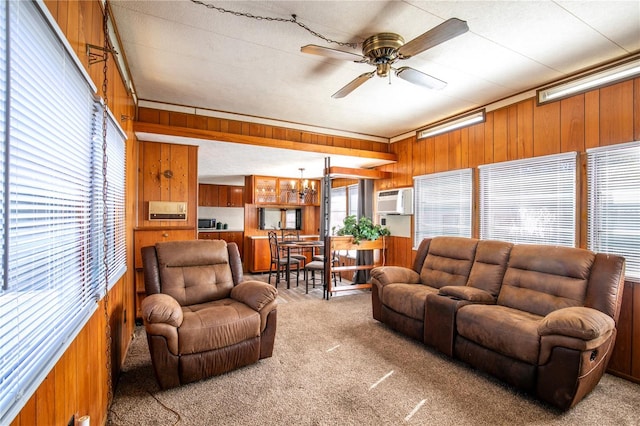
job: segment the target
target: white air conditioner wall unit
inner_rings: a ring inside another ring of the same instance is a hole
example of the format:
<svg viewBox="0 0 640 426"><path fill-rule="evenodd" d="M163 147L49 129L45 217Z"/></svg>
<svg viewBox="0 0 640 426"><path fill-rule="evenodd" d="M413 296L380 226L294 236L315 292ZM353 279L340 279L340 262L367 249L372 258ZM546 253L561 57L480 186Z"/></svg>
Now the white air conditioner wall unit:
<svg viewBox="0 0 640 426"><path fill-rule="evenodd" d="M413 214L413 188L403 188L399 189L379 191L377 195L377 213L383 215L409 215Z"/></svg>

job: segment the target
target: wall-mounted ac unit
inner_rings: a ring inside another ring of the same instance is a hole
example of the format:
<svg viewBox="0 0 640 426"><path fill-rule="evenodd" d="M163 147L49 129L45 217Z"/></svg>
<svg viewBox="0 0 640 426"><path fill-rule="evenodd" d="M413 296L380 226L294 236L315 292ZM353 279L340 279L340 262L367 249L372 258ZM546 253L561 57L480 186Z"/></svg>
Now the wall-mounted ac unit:
<svg viewBox="0 0 640 426"><path fill-rule="evenodd" d="M413 188L404 188L400 189L379 191L377 195L377 213L384 215L392 214L399 215L409 215L413 214Z"/></svg>
<svg viewBox="0 0 640 426"><path fill-rule="evenodd" d="M149 220L187 220L187 202L173 202L153 201L149 201Z"/></svg>

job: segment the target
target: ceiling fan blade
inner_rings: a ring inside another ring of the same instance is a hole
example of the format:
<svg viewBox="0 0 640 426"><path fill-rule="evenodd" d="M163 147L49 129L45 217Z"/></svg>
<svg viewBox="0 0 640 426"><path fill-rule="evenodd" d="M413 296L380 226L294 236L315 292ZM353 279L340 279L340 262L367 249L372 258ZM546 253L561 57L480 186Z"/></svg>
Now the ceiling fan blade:
<svg viewBox="0 0 640 426"><path fill-rule="evenodd" d="M422 86L431 89L442 89L448 84L443 81L417 70L409 67L402 67L396 70L395 69L396 76L414 84Z"/></svg>
<svg viewBox="0 0 640 426"><path fill-rule="evenodd" d="M426 50L446 41L464 33L468 31L468 27L467 22L456 18L451 18L412 40L406 43L398 49L398 53L401 58L405 59L418 54Z"/></svg>
<svg viewBox="0 0 640 426"><path fill-rule="evenodd" d="M365 82L375 75L375 71L370 72L362 74L353 80L338 91L332 95L332 98L342 98L346 96Z"/></svg>
<svg viewBox="0 0 640 426"><path fill-rule="evenodd" d="M358 62L363 61L365 58L361 55L344 51L324 47L315 45L307 45L300 48L302 53L312 54L340 60L346 60Z"/></svg>

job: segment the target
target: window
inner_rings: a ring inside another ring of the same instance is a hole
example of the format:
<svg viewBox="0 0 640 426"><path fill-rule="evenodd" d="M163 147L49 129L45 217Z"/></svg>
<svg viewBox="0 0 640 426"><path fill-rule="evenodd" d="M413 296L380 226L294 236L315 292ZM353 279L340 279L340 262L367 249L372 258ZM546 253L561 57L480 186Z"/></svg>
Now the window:
<svg viewBox="0 0 640 426"><path fill-rule="evenodd" d="M576 210L576 152L492 164L480 167L480 238L485 239L493 239L509 241L515 243L525 243L570 246L575 246Z"/></svg>
<svg viewBox="0 0 640 426"><path fill-rule="evenodd" d="M330 235L334 235L334 229L336 230L341 227L342 227L344 219L347 215L347 196L346 187L337 187L335 188L331 188L330 197L331 197L330 202L331 209L330 216Z"/></svg>
<svg viewBox="0 0 640 426"><path fill-rule="evenodd" d="M359 184L354 184L347 187L348 196L347 200L348 208L348 215L358 216L358 192Z"/></svg>
<svg viewBox="0 0 640 426"><path fill-rule="evenodd" d="M415 225L414 238L414 247L417 247L424 238L436 236L458 236L471 237L472 223L471 219L472 211L472 169L466 169L414 177L414 191L415 195L414 204L414 221Z"/></svg>
<svg viewBox="0 0 640 426"><path fill-rule="evenodd" d="M94 98L95 88L65 40L53 29L57 27L37 2L5 2L0 9L1 24L0 33L0 132L2 212L0 242L2 286L0 292L0 424L9 423L27 401L96 309L96 302L103 293L107 277L112 285L125 273L124 156L124 136L113 119L107 121L107 213L103 216L103 168L102 105ZM103 224L106 219L106 246L104 242ZM107 266L103 262L106 247Z"/></svg>
<svg viewBox="0 0 640 426"><path fill-rule="evenodd" d="M588 211L588 248L594 251L623 255L626 260L626 280L640 282L640 141L608 147L596 148L587 151Z"/></svg>

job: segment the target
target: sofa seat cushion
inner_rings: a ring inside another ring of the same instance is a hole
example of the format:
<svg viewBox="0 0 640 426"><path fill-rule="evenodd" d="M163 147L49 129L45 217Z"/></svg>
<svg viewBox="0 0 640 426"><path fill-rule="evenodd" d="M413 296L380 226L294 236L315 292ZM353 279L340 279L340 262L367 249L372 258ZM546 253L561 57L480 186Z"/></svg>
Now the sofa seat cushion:
<svg viewBox="0 0 640 426"><path fill-rule="evenodd" d="M420 321L424 321L425 313L425 306L427 294L433 293L437 293L437 289L428 286L417 284L407 284L395 283L384 286L382 293L382 304L396 312L406 316Z"/></svg>
<svg viewBox="0 0 640 426"><path fill-rule="evenodd" d="M184 315L183 323L178 330L179 348L180 355L202 352L226 347L259 336L261 321L260 314L243 303L227 298L207 303L183 307Z"/></svg>
<svg viewBox="0 0 640 426"><path fill-rule="evenodd" d="M537 364L540 347L540 338L538 332L538 327L543 318L537 315L503 306L495 305L471 305L462 306L457 312L456 325L458 334L490 350L533 365Z"/></svg>

